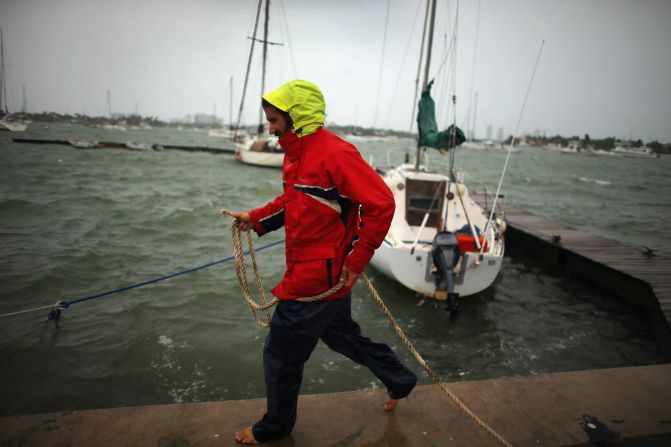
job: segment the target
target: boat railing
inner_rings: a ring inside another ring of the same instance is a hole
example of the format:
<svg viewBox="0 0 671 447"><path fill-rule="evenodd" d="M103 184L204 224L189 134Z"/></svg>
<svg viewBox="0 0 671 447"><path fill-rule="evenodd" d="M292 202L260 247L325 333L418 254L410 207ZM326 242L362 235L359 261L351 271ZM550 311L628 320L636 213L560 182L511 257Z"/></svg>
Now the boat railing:
<svg viewBox="0 0 671 447"><path fill-rule="evenodd" d="M495 203L494 194L490 191L485 183L472 175L462 170L457 170L457 177L461 183L467 177L478 186L482 188L482 192L478 192L476 188L473 188L472 195L476 196L480 195L484 197L484 209L489 211L490 203ZM503 217L505 213L505 194L499 194L499 200L496 201L496 208L495 213L500 216Z"/></svg>

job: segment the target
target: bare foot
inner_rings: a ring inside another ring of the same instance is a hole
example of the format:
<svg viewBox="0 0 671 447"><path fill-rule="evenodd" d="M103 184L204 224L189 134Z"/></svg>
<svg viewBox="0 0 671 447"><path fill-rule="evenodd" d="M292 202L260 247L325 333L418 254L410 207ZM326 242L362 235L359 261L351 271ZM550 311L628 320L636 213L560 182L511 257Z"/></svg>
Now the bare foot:
<svg viewBox="0 0 671 447"><path fill-rule="evenodd" d="M258 441L254 437L251 426L235 433L235 438L236 442L243 444L248 445L258 444Z"/></svg>
<svg viewBox="0 0 671 447"><path fill-rule="evenodd" d="M397 399L390 399L385 403L384 407L384 411L389 412L395 409L399 403L399 400Z"/></svg>

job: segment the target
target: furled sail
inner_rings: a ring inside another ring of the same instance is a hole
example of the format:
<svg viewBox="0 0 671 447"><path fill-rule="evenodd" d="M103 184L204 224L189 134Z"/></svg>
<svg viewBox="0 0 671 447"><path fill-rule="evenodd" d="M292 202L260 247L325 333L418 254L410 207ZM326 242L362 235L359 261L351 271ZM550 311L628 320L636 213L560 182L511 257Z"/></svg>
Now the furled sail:
<svg viewBox="0 0 671 447"><path fill-rule="evenodd" d="M419 132L419 146L435 148L441 150L448 150L465 142L465 136L462 130L455 126L451 125L445 131L439 132L435 117L435 103L430 94L430 85L427 90L423 91L419 102L417 119Z"/></svg>

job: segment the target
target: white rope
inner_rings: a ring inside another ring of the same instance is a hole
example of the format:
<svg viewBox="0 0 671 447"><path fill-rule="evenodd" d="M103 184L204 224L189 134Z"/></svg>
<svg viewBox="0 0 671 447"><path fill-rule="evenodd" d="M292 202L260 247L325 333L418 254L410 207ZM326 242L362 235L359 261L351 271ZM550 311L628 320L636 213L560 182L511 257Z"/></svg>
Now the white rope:
<svg viewBox="0 0 671 447"><path fill-rule="evenodd" d="M0 314L0 318L8 316L13 316L40 310L56 308L60 308L61 307L58 301L56 303L52 305L29 309L24 310L10 313L2 314Z"/></svg>

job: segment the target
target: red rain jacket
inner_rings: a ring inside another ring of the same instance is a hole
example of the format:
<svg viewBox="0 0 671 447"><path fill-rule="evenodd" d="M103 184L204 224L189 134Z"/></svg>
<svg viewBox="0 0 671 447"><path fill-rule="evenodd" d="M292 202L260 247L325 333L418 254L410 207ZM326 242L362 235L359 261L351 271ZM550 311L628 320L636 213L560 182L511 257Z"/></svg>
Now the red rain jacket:
<svg viewBox="0 0 671 447"><path fill-rule="evenodd" d="M284 226L286 235L286 272L282 280L271 292L280 299L289 300L324 292L338 282L343 264L355 272L362 272L376 249L382 243L391 223L395 207L393 195L381 178L365 161L354 146L320 127L316 132L299 138L293 130L286 131L279 142L285 153L283 169L283 194L267 204L249 212L255 230L259 236ZM324 300L333 300L346 295L351 288L343 288Z"/></svg>

